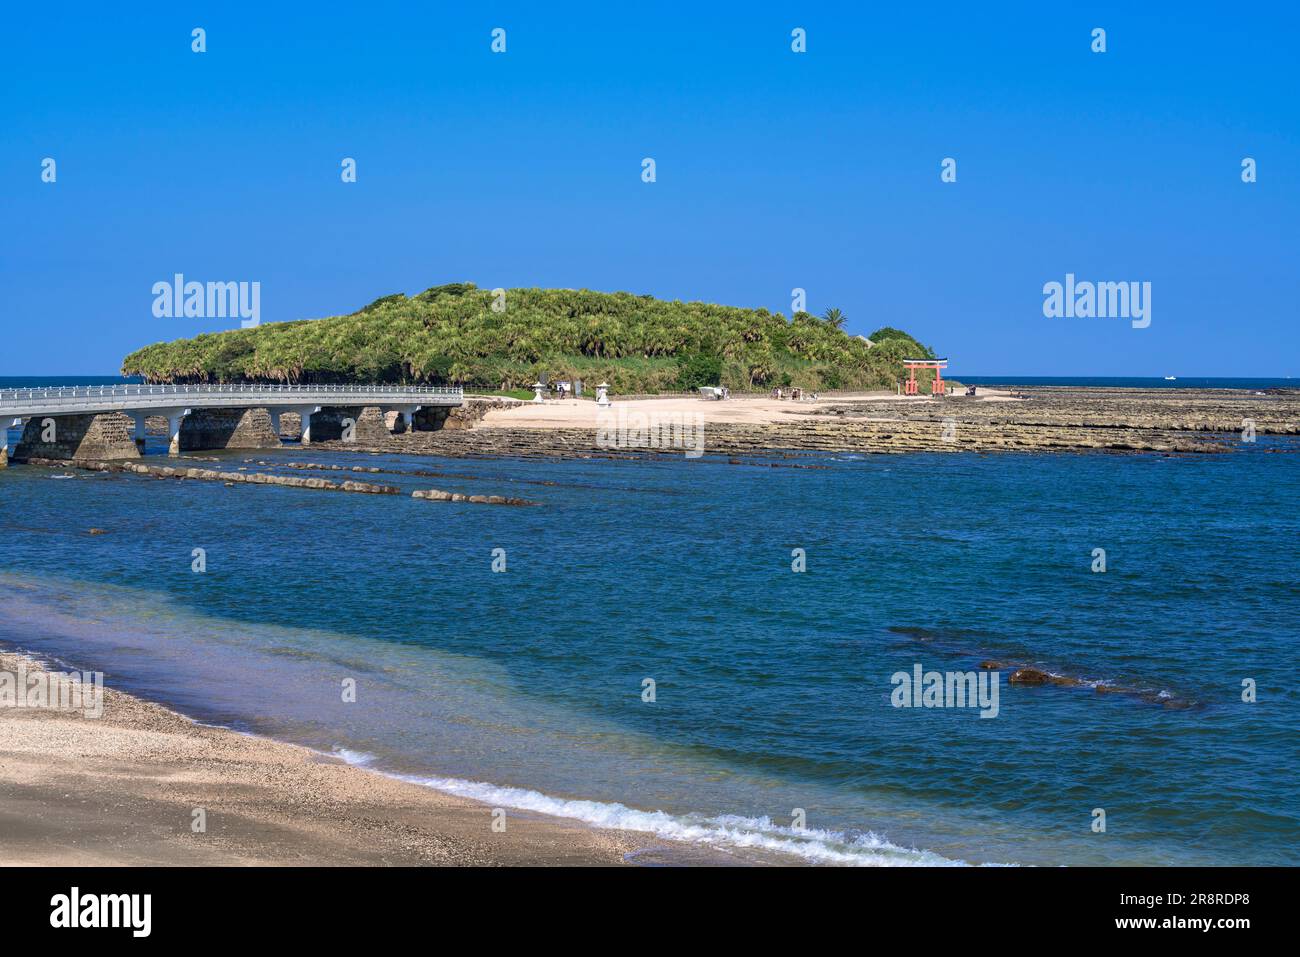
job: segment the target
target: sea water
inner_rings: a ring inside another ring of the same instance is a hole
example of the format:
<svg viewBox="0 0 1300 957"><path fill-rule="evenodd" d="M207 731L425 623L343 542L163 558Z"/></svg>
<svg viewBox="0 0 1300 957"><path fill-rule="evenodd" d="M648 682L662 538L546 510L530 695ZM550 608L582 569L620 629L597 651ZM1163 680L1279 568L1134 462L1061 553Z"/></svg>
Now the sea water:
<svg viewBox="0 0 1300 957"><path fill-rule="evenodd" d="M1263 437L1224 455L817 455L736 465L711 457L621 461L463 460L293 451L210 453L231 469L249 459L377 466L395 473L357 477L401 486L404 496L375 496L16 467L0 472L0 642L106 675L109 682L204 720L315 747L382 771L510 809L543 812L715 846L744 859L869 864L1300 864L1300 669L1297 665L1300 463L1293 443ZM896 708L890 675L913 670L971 671L987 660L1003 664L997 717L969 708ZM410 500L412 488L528 497L539 505L523 508ZM1016 664L1080 679L1075 687L1028 687L1005 682Z"/></svg>

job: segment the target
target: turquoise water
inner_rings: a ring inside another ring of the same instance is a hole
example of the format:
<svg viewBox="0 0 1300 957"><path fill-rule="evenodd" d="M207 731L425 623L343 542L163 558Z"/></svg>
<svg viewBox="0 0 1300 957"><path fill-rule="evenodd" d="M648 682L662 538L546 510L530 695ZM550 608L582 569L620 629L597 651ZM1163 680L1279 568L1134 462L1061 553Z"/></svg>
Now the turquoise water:
<svg viewBox="0 0 1300 957"><path fill-rule="evenodd" d="M79 473L20 467L0 472L0 641L108 673L110 680L203 719L296 741L501 806L535 809L727 847L745 859L778 852L843 863L1203 864L1300 862L1297 610L1300 606L1300 467L1292 446L1264 438L1229 455L1187 457L910 455L809 457L816 470L739 466L711 460L537 462L331 455L290 450L255 456L443 472L366 477L396 485L523 496L542 503L527 510ZM893 708L894 672L972 670L984 659L1036 666L1091 683L1077 687L1008 687L1003 670L998 717L984 720L974 708ZM1242 679L1258 682L1258 703L1241 702ZM207 573L191 571L193 548L207 549ZM1107 832L1092 833L1093 808L1106 809ZM1107 572L1091 572L1094 548L1107 550ZM790 571L794 548L806 549L807 571ZM357 702L341 701L345 678L357 681ZM506 572L491 571L496 548L505 549ZM655 702L642 701L643 679L655 680ZM795 809L804 809L808 829L790 828ZM213 453L236 466L250 453Z"/></svg>

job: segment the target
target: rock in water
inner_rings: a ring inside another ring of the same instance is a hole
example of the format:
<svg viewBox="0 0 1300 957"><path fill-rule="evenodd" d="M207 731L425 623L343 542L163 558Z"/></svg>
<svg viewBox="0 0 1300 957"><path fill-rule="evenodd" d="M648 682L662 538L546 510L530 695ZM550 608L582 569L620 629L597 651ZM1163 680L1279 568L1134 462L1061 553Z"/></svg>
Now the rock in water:
<svg viewBox="0 0 1300 957"><path fill-rule="evenodd" d="M1042 685L1050 682L1051 676L1041 670L1032 668L1019 668L1010 675L1008 679L1009 684Z"/></svg>

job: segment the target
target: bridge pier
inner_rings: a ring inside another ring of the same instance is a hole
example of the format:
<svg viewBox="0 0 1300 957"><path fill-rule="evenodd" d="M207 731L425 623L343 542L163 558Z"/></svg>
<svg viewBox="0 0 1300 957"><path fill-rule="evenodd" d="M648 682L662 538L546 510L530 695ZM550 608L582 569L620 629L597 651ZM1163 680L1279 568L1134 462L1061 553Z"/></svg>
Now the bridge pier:
<svg viewBox="0 0 1300 957"><path fill-rule="evenodd" d="M172 457L179 456L181 451L181 430L185 417L191 414L191 409L186 408L182 409L171 409L159 410L154 413L166 417L168 424L169 445L167 454Z"/></svg>
<svg viewBox="0 0 1300 957"><path fill-rule="evenodd" d="M133 438L135 446L142 456L144 454L145 446L145 441L147 433L146 422L147 414L144 412L137 412L133 411L127 413L132 419L134 423Z"/></svg>
<svg viewBox="0 0 1300 957"><path fill-rule="evenodd" d="M415 413L422 409L423 405L404 405L402 406L388 407L398 413L398 419L396 424L404 427L395 431L402 432L413 433L415 430Z"/></svg>
<svg viewBox="0 0 1300 957"><path fill-rule="evenodd" d="M139 454L130 436L130 419L118 412L77 414L40 414L23 417L23 432L11 454L18 462L34 457L59 459L91 458L112 459L136 458ZM5 424L14 420L9 416L4 416Z"/></svg>
<svg viewBox="0 0 1300 957"><path fill-rule="evenodd" d="M180 453L180 432L183 422L186 413L167 414L169 439L168 452L169 457L177 457Z"/></svg>
<svg viewBox="0 0 1300 957"><path fill-rule="evenodd" d="M371 444L382 442L391 435L380 405L365 406L336 404L313 406L316 410L311 427L311 442L335 441L350 444L362 443ZM350 430L346 423L350 420L352 424Z"/></svg>
<svg viewBox="0 0 1300 957"><path fill-rule="evenodd" d="M313 414L321 411L321 406L317 405L289 407L282 410L297 413L301 419L301 444L308 447L311 443L311 418Z"/></svg>
<svg viewBox="0 0 1300 957"><path fill-rule="evenodd" d="M9 451L8 432L10 428L20 428L24 421L20 418L13 418L11 421L6 417L5 421L0 422L0 455L0 468L7 468L9 460Z"/></svg>

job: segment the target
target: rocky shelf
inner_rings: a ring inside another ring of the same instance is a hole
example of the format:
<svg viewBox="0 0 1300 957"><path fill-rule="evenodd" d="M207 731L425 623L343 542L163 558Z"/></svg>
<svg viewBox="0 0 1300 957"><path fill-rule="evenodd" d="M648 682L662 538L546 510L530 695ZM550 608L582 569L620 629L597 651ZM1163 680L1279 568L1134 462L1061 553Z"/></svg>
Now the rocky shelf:
<svg viewBox="0 0 1300 957"><path fill-rule="evenodd" d="M239 484L270 485L319 490L387 495L403 495L401 488L347 480L339 484L319 478L274 475L265 473L165 466L154 466L131 462L81 459L63 460L32 458L26 464L62 469L71 468L96 472L137 474L156 478L218 482L231 486ZM530 500L502 496L455 493L437 489L414 490L410 496L416 499L476 504L523 506L539 504Z"/></svg>
<svg viewBox="0 0 1300 957"><path fill-rule="evenodd" d="M137 462L82 459L65 460L30 458L26 464L56 468L74 468L88 471L137 474L160 478L222 482L228 485L241 484L259 484L323 490L377 494L401 494L401 488L350 481L337 483L318 478L309 478L242 471L220 471L212 469L145 465Z"/></svg>
<svg viewBox="0 0 1300 957"><path fill-rule="evenodd" d="M1245 390L1137 389L1073 389L1034 386L1018 391L1025 398L999 402L955 396L909 401L880 397L825 403L776 424L705 424L704 453L710 456L783 453L900 453L933 452L1035 453L1041 452L1199 454L1227 453L1242 447L1247 428L1257 435L1300 436L1300 391L1276 391L1258 395ZM342 450L466 457L630 458L655 451L601 448L594 428L543 429L496 426L398 435L354 445L326 441L318 447ZM657 454L681 455L683 450L658 450Z"/></svg>

